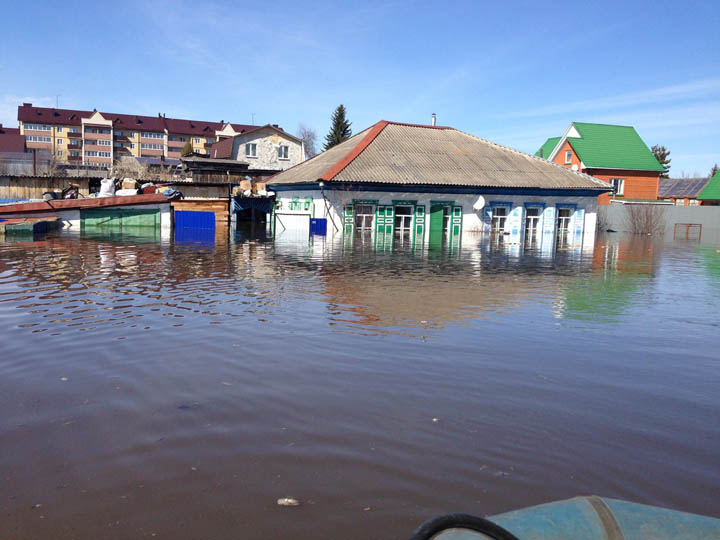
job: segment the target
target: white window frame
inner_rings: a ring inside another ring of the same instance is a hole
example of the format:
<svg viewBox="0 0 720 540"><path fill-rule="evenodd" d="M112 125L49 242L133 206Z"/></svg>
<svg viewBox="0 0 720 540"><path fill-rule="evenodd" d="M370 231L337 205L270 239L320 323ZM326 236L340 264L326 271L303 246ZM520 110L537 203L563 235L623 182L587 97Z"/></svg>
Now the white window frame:
<svg viewBox="0 0 720 540"><path fill-rule="evenodd" d="M63 153L63 151L61 150L57 150L57 155L58 157L62 157Z"/></svg>
<svg viewBox="0 0 720 540"><path fill-rule="evenodd" d="M247 157L256 158L257 156L257 144L255 143L246 143L245 146L245 156Z"/></svg>
<svg viewBox="0 0 720 540"><path fill-rule="evenodd" d="M194 143L197 144L201 144L202 140L201 138L197 137L194 138Z"/></svg>
<svg viewBox="0 0 720 540"><path fill-rule="evenodd" d="M527 206L525 209L525 240L526 244L534 245L537 242L540 235L540 220L542 219L543 209L541 206ZM537 212L537 215L531 215L528 213L532 210Z"/></svg>
<svg viewBox="0 0 720 540"><path fill-rule="evenodd" d="M57 140L57 144L63 144L63 140L62 138L58 138Z"/></svg>
<svg viewBox="0 0 720 540"><path fill-rule="evenodd" d="M376 209L375 205L369 204L359 203L355 205L354 220L356 233L371 233L373 229L375 219ZM362 210L366 211L370 208L370 213L359 213L358 210Z"/></svg>
<svg viewBox="0 0 720 540"><path fill-rule="evenodd" d="M610 183L613 188L613 194L617 196L624 196L624 188L625 178L611 178Z"/></svg>
<svg viewBox="0 0 720 540"><path fill-rule="evenodd" d="M289 145L279 145L278 148L278 159L283 160L289 160Z"/></svg>
<svg viewBox="0 0 720 540"><path fill-rule="evenodd" d="M492 206L491 231L494 234L501 235L505 233L505 231L507 220L510 215L510 209L506 206L502 205ZM497 211L501 210L504 212L502 215Z"/></svg>
<svg viewBox="0 0 720 540"><path fill-rule="evenodd" d="M565 164L571 164L572 162L572 150L566 150L565 155Z"/></svg>
<svg viewBox="0 0 720 540"><path fill-rule="evenodd" d="M58 133L62 133L63 131L63 127L61 126L57 126L56 128L56 132Z"/></svg>

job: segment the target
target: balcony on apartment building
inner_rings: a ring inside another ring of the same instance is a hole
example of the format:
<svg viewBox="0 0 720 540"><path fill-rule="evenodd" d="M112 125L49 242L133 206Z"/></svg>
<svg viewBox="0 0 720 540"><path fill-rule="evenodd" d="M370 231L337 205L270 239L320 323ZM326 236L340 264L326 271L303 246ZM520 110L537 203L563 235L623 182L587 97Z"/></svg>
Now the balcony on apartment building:
<svg viewBox="0 0 720 540"><path fill-rule="evenodd" d="M67 148L69 150L78 150L82 149L82 142L79 140L68 141Z"/></svg>
<svg viewBox="0 0 720 540"><path fill-rule="evenodd" d="M82 157L79 155L75 156L71 155L68 155L67 158L69 162L77 162L81 161Z"/></svg>
<svg viewBox="0 0 720 540"><path fill-rule="evenodd" d="M78 132L67 131L67 137L71 139L78 139L82 138L82 133L78 131Z"/></svg>

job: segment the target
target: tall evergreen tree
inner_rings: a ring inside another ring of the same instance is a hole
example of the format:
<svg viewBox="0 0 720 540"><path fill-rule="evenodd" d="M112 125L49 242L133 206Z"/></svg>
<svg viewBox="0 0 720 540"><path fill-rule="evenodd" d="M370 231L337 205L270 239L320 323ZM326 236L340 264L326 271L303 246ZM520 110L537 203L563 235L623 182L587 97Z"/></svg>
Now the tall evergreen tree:
<svg viewBox="0 0 720 540"><path fill-rule="evenodd" d="M714 177L718 170L718 164L716 163L712 168L710 174L710 178Z"/></svg>
<svg viewBox="0 0 720 540"><path fill-rule="evenodd" d="M350 128L352 122L348 122L346 116L346 110L343 104L340 104L335 110L332 116L332 124L329 132L325 138L324 151L348 139L352 136L352 132Z"/></svg>
<svg viewBox="0 0 720 540"><path fill-rule="evenodd" d="M184 156L191 155L193 152L193 148L191 140L189 137L182 149L181 155Z"/></svg>
<svg viewBox="0 0 720 540"><path fill-rule="evenodd" d="M670 165L671 159L669 158L670 152L664 146L658 145L654 145L651 149L657 160L663 168L664 170L660 176L663 178L667 178L669 175Z"/></svg>

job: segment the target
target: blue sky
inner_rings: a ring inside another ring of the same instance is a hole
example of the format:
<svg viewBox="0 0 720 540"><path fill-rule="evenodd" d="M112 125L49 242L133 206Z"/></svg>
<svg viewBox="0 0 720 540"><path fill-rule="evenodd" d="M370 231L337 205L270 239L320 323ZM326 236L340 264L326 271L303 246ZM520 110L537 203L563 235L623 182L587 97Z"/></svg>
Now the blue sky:
<svg viewBox="0 0 720 540"><path fill-rule="evenodd" d="M119 1L3 2L0 8L3 36L0 42L0 123L16 126L16 107L24 101L52 107L58 93L60 107L99 110L247 123L275 123L294 133L301 122L316 130L321 140L328 129L331 112L340 102L346 105L355 133L381 119L427 124L433 111L441 123L532 153L550 136L561 134L572 120L633 125L648 144L662 143L671 150L673 176L704 174L720 159L720 13L717 0L677 2L297 2Z"/></svg>

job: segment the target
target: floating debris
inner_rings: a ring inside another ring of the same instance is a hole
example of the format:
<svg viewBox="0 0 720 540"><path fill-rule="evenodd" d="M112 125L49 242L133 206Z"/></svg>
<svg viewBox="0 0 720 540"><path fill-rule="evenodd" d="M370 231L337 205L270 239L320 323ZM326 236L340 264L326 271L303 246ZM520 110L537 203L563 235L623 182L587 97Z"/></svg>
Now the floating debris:
<svg viewBox="0 0 720 540"><path fill-rule="evenodd" d="M299 501L293 498L285 497L287 498L281 498L277 500L277 504L280 506L297 506L300 504Z"/></svg>

